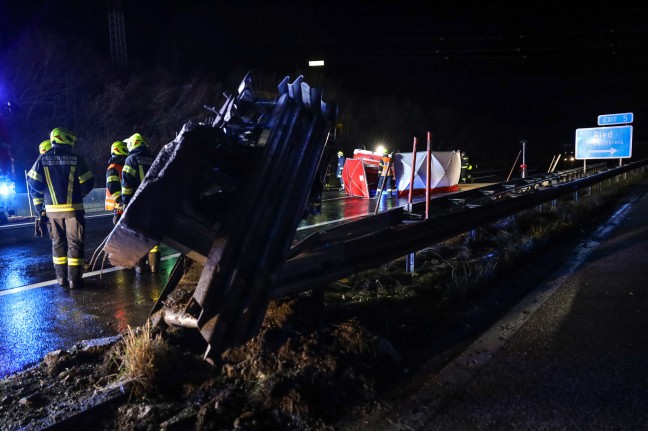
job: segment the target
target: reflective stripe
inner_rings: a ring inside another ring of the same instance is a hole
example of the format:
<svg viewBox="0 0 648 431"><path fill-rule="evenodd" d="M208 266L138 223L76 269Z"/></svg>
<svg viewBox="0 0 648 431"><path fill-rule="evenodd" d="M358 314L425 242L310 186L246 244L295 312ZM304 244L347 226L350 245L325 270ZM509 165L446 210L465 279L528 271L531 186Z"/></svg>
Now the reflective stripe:
<svg viewBox="0 0 648 431"><path fill-rule="evenodd" d="M42 176L35 171L34 170L30 170L28 173L28 177L40 182L43 182L43 180Z"/></svg>
<svg viewBox="0 0 648 431"><path fill-rule="evenodd" d="M117 191L113 194L111 195L108 189L106 189L105 204L105 209L108 210L112 210L115 208L116 204L116 199L121 196L121 192Z"/></svg>
<svg viewBox="0 0 648 431"><path fill-rule="evenodd" d="M140 163L139 167L140 181L140 183L143 181L145 174L143 166Z"/></svg>
<svg viewBox="0 0 648 431"><path fill-rule="evenodd" d="M111 211L115 209L116 203L114 200L109 200L109 198L106 198L105 203L105 210Z"/></svg>
<svg viewBox="0 0 648 431"><path fill-rule="evenodd" d="M76 166L71 166L70 168L70 172L68 180L68 186L66 203L68 204L72 204L72 200L74 181L74 175L76 168Z"/></svg>
<svg viewBox="0 0 648 431"><path fill-rule="evenodd" d="M120 179L118 175L110 175L106 180L107 183L114 182L120 182Z"/></svg>
<svg viewBox="0 0 648 431"><path fill-rule="evenodd" d="M54 190L51 178L49 171L49 168L45 165L44 169L47 185L49 189L52 202L53 205L57 205L58 201Z"/></svg>
<svg viewBox="0 0 648 431"><path fill-rule="evenodd" d="M52 259L54 264L57 264L62 265L67 264L68 260L67 256L59 257L57 257L53 256Z"/></svg>
<svg viewBox="0 0 648 431"><path fill-rule="evenodd" d="M45 205L45 208L47 212L62 212L79 210L83 210L84 206L82 202L77 204L73 204L51 205Z"/></svg>
<svg viewBox="0 0 648 431"><path fill-rule="evenodd" d="M106 189L105 204L105 209L108 210L112 210L115 208L117 201L116 203L116 198L117 198L122 195L121 194L120 192L115 192L115 194L111 195L108 189Z"/></svg>
<svg viewBox="0 0 648 431"><path fill-rule="evenodd" d="M75 258L69 257L67 260L67 262L69 266L79 266L83 264L83 259L79 258Z"/></svg>
<svg viewBox="0 0 648 431"><path fill-rule="evenodd" d="M134 189L132 188L122 188L122 194L125 195L132 195L134 191Z"/></svg>
<svg viewBox="0 0 648 431"><path fill-rule="evenodd" d="M84 175L79 176L79 183L82 184L86 181L93 177L92 173L89 171L83 174Z"/></svg>
<svg viewBox="0 0 648 431"><path fill-rule="evenodd" d="M123 169L123 172L127 173L134 176L135 175L137 171L131 167L126 165L125 165Z"/></svg>
<svg viewBox="0 0 648 431"><path fill-rule="evenodd" d="M33 202L34 205L43 204L44 200L44 198L35 198L34 197Z"/></svg>

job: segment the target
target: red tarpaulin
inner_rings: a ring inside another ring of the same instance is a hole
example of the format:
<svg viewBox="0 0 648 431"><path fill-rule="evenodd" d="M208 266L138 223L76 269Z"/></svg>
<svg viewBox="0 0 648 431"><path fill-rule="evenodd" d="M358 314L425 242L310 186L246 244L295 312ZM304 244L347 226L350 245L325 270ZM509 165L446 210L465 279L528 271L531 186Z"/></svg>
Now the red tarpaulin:
<svg viewBox="0 0 648 431"><path fill-rule="evenodd" d="M369 189L366 176L365 168L362 160L356 159L346 159L344 166L342 176L346 193L352 196L357 196L369 198Z"/></svg>

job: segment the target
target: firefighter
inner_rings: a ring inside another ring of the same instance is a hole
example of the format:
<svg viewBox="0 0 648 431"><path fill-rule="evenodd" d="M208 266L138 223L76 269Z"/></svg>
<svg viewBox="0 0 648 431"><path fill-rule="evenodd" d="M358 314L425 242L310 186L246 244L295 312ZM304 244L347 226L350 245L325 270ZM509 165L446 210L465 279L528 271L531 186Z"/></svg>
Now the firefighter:
<svg viewBox="0 0 648 431"><path fill-rule="evenodd" d="M32 200L35 209L36 219L35 217L34 236L43 238L45 231L49 231L48 224L49 226L49 221L46 215L44 207L44 198L42 193L39 194L32 190L33 191ZM52 148L51 140L45 140L39 144L39 153L40 155L44 154Z"/></svg>
<svg viewBox="0 0 648 431"><path fill-rule="evenodd" d="M394 176L393 164L391 163L392 159L387 149L383 149L383 155L380 161L379 166L380 176L378 184L378 190L387 191L391 194L391 190Z"/></svg>
<svg viewBox="0 0 648 431"><path fill-rule="evenodd" d="M83 198L91 191L94 185L94 178L84 159L72 152L77 138L73 132L64 128L55 128L50 135L52 149L39 156L29 173L27 181L30 188L44 196L45 214L50 222L50 233L52 241L52 255L57 281L62 286L68 286L72 289L82 287L82 278L85 260L85 223Z"/></svg>
<svg viewBox="0 0 648 431"><path fill-rule="evenodd" d="M340 191L344 191L344 183L342 175L345 162L345 157L343 152L342 151L338 151L337 156L338 156L338 160L337 169L336 175L339 180L340 184Z"/></svg>
<svg viewBox="0 0 648 431"><path fill-rule="evenodd" d="M470 173L473 167L470 163L468 155L463 151L461 153L461 176L460 180L463 184L468 182L471 183L475 180Z"/></svg>
<svg viewBox="0 0 648 431"><path fill-rule="evenodd" d="M147 143L138 132L123 141L127 144L128 153L124 165L122 173L122 201L125 209L127 207L135 192L142 182L146 174L152 165L154 158L149 151ZM148 261L151 272L157 272L160 260L159 246L157 245L149 251L148 256L142 257L135 267L136 273L141 273L144 269L148 257Z"/></svg>
<svg viewBox="0 0 648 431"><path fill-rule="evenodd" d="M123 212L124 207L122 201L122 172L128 152L127 145L122 141L115 141L111 146L111 155L106 173L105 208L108 211L114 211L113 224L116 224Z"/></svg>

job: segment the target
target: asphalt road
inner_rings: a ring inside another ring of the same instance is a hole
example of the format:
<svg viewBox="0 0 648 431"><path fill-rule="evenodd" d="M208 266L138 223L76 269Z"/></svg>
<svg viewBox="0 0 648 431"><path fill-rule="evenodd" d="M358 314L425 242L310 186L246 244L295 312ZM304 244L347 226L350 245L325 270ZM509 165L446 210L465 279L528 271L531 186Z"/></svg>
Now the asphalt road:
<svg viewBox="0 0 648 431"><path fill-rule="evenodd" d="M582 242L555 272L549 273L526 298L487 330L446 367L419 379L420 386L396 408L390 417L376 418L371 430L647 430L648 425L648 300L648 182L644 182L628 195L609 219ZM513 283L525 283L525 277L518 277Z"/></svg>
<svg viewBox="0 0 648 431"><path fill-rule="evenodd" d="M33 223L18 224L4 227L0 234L0 377L19 371L25 367L40 360L49 351L70 347L79 341L116 335L130 326L139 326L145 322L154 303L160 295L175 261L175 251L166 247L162 248L163 261L159 272L155 274L148 273L137 275L133 270L106 266L103 270L88 271L84 276L85 288L77 290L62 288L55 282L51 258L51 241L47 238L33 238ZM90 260L92 254L112 228L111 216L102 215L88 215L87 223L86 259Z"/></svg>
<svg viewBox="0 0 648 431"><path fill-rule="evenodd" d="M52 350L69 348L79 341L112 336L122 333L129 326L140 326L145 322L164 287L178 255L176 251L162 244L162 263L159 273L137 275L132 269L114 268L107 262L102 271L100 264L84 274L85 288L77 290L62 288L55 281L51 258L51 241L47 238L34 238L32 221L0 226L0 378L18 371L41 360L44 355ZM321 214L310 217L301 223L294 240L303 239L315 230L328 227L372 214L377 203L375 199L351 198L337 191L325 192ZM102 213L86 214L86 261L90 261L96 249L112 229L112 215ZM404 200L383 198L380 204L381 210L403 205Z"/></svg>

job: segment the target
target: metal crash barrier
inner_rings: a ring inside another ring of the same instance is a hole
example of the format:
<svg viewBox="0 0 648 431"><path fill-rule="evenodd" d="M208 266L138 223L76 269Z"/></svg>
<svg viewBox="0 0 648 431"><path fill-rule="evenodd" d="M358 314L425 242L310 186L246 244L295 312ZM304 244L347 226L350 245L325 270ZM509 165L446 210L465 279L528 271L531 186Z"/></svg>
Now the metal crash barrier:
<svg viewBox="0 0 648 431"><path fill-rule="evenodd" d="M242 82L237 95L228 97L220 109L205 107L217 115L210 124L186 123L178 137L163 148L117 224L107 239L104 249L113 265L131 267L156 244L165 243L203 267L192 297L182 310L165 310L159 300L154 312L170 315L166 320L178 325L197 328L208 344L204 358L214 360L228 348L244 343L258 333L274 286L289 251L294 233L303 217L319 212L326 165L320 162L335 152L333 133L336 121L336 105L322 102L320 90L311 87L300 77L290 84L288 77L278 85L278 97L274 100L260 100L255 94L249 73ZM179 259L160 300L168 296L182 277L183 258Z"/></svg>

